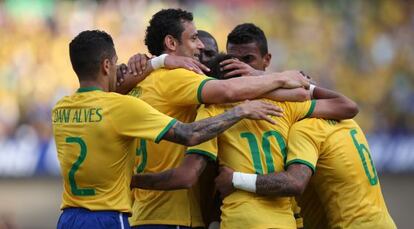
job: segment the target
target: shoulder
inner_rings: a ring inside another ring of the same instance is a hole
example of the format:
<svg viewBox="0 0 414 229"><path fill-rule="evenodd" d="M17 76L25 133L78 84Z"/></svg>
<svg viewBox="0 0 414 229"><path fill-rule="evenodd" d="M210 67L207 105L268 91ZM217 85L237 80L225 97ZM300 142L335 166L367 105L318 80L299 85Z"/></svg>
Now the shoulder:
<svg viewBox="0 0 414 229"><path fill-rule="evenodd" d="M178 69L166 70L167 72L164 74L169 77L181 77L185 78L189 77L196 78L210 78L204 75L198 74L192 71L182 68L176 68Z"/></svg>

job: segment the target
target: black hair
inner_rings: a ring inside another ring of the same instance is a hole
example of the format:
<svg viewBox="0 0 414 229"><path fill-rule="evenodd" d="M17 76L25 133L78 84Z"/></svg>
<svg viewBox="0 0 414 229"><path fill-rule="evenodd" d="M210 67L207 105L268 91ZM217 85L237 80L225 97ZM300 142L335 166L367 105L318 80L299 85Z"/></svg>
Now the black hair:
<svg viewBox="0 0 414 229"><path fill-rule="evenodd" d="M77 75L80 80L91 80L95 79L99 71L101 63L105 59L112 59L116 53L112 37L107 33L103 31L95 30L87 30L80 33L70 42L69 47L70 58L72 65L73 69Z"/></svg>
<svg viewBox="0 0 414 229"><path fill-rule="evenodd" d="M168 35L170 35L177 39L181 43L181 36L184 29L182 23L185 21L193 21L193 17L192 13L181 9L164 9L154 14L149 23L149 25L146 30L145 43L147 47L149 52L153 55L161 55L165 51L164 44L164 38Z"/></svg>
<svg viewBox="0 0 414 229"><path fill-rule="evenodd" d="M218 49L218 44L216 40L211 34L206 31L202 30L198 30L198 35L199 37L208 38L213 40L217 49ZM218 50L215 51L218 52Z"/></svg>
<svg viewBox="0 0 414 229"><path fill-rule="evenodd" d="M217 79L226 79L226 77L224 77L225 74L233 70L234 69L228 70L221 70L222 66L220 66L220 63L225 60L233 58L235 58L231 55L223 53L220 53L210 60L206 62L203 62L203 64L207 66L210 70L209 72L205 72L206 75ZM234 77L238 77L241 75L235 75L237 76L232 76Z"/></svg>
<svg viewBox="0 0 414 229"><path fill-rule="evenodd" d="M268 53L267 39L263 31L258 27L252 23L245 23L237 26L228 34L227 39L227 46L229 43L234 44L246 44L254 42L258 45L262 56L263 56Z"/></svg>

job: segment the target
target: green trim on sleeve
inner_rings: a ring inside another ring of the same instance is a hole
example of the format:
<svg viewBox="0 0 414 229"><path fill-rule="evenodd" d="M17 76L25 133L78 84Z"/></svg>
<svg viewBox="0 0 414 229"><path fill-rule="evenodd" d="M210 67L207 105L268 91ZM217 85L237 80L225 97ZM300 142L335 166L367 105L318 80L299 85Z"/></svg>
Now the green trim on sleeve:
<svg viewBox="0 0 414 229"><path fill-rule="evenodd" d="M204 104L204 103L202 99L202 89L207 81L214 80L213 78L206 78L208 79L204 79L200 84L197 90L197 97L198 101L200 104Z"/></svg>
<svg viewBox="0 0 414 229"><path fill-rule="evenodd" d="M168 124L159 134L156 138L155 141L155 143L159 143L162 139L163 137L168 131L177 121L176 119L172 119Z"/></svg>
<svg viewBox="0 0 414 229"><path fill-rule="evenodd" d="M311 105L306 115L305 114L305 118L310 117L308 116L312 115L313 112L315 108L316 102L316 100L311 100Z"/></svg>
<svg viewBox="0 0 414 229"><path fill-rule="evenodd" d="M215 161L217 157L213 154L209 152L203 150L197 149L191 149L186 151L186 154L197 154L205 156L209 158L210 160Z"/></svg>
<svg viewBox="0 0 414 229"><path fill-rule="evenodd" d="M315 169L314 164L313 166L310 162L300 159L294 159L286 163L285 168L286 171L287 169L290 165L297 163L302 164L303 164L307 166L311 169L313 174L315 173Z"/></svg>

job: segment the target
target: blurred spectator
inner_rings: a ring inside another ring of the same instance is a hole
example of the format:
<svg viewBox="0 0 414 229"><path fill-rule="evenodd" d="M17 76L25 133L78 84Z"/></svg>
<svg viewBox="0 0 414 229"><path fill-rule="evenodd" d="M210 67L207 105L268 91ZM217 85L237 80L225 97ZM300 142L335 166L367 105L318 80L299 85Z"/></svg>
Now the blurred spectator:
<svg viewBox="0 0 414 229"><path fill-rule="evenodd" d="M217 38L221 51L225 50L226 36L235 25L245 22L253 22L262 28L268 37L270 51L273 55L270 70L301 69L311 75L321 84L344 93L359 103L361 111L357 119L366 132L374 136L381 134L412 136L414 132L414 43L414 4L408 0L351 1L260 1L222 0L192 1L64 1L42 0L33 1L7 0L0 3L0 175L20 175L49 173L56 163L51 140L50 109L58 99L75 91L78 85L70 64L67 45L74 35L85 29L102 29L113 35L121 62L136 52L147 52L142 39L150 16L161 8L174 7L183 7L193 11L198 28L211 32Z"/></svg>

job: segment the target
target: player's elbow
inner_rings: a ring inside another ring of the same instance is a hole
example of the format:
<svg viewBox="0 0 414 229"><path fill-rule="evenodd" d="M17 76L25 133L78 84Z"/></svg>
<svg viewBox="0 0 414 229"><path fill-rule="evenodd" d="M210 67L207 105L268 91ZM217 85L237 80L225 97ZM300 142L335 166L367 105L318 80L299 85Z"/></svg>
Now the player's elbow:
<svg viewBox="0 0 414 229"><path fill-rule="evenodd" d="M301 196L303 194L306 187L306 185L295 182L292 182L290 188L290 195L293 196Z"/></svg>
<svg viewBox="0 0 414 229"><path fill-rule="evenodd" d="M191 188L197 183L198 177L194 172L189 171L182 175L182 179L179 186L180 186L180 189L189 189Z"/></svg>
<svg viewBox="0 0 414 229"><path fill-rule="evenodd" d="M357 105L354 101L350 100L349 100L344 103L344 111L345 109L344 115L345 115L344 119L350 119L355 117L359 112L358 106Z"/></svg>
<svg viewBox="0 0 414 229"><path fill-rule="evenodd" d="M296 97L296 101L301 102L306 101L311 99L310 96L310 95L309 91L303 88L301 88L297 90L297 93L295 97Z"/></svg>
<svg viewBox="0 0 414 229"><path fill-rule="evenodd" d="M201 138L197 136L194 134L189 136L188 137L185 142L185 145L188 146L194 146L199 144L203 142L202 141Z"/></svg>

